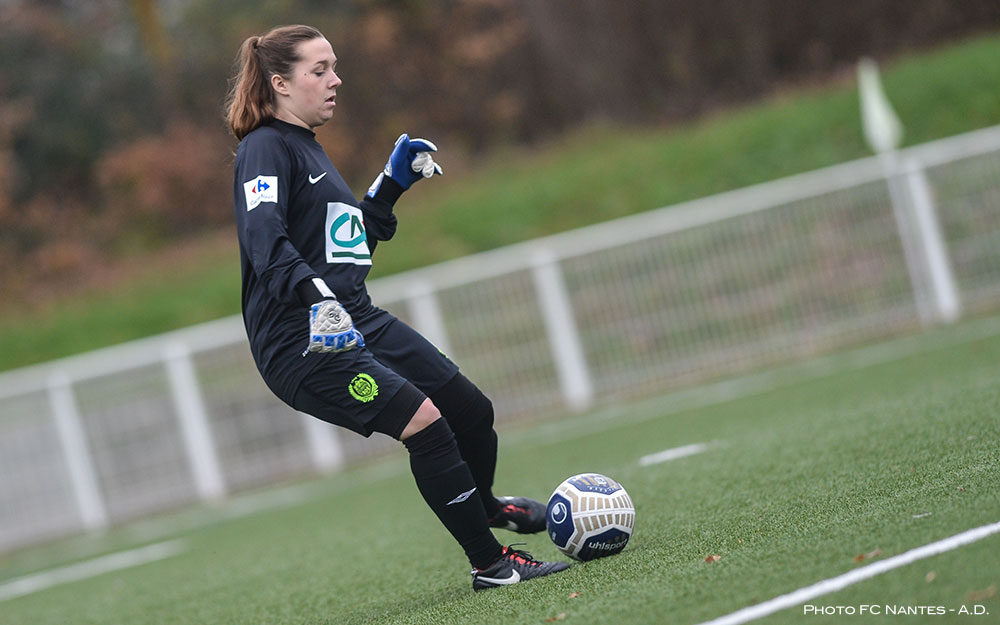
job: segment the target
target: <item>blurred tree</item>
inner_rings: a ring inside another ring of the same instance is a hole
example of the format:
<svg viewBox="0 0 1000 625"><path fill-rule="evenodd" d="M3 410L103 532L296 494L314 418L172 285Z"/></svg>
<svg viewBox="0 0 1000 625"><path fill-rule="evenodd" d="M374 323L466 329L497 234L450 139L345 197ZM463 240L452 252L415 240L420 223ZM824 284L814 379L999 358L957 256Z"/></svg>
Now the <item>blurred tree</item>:
<svg viewBox="0 0 1000 625"><path fill-rule="evenodd" d="M112 1L101 0L90 3L60 2L32 3L5 8L0 23L0 55L5 59L0 74L5 100L22 103L32 115L10 130L10 140L17 158L19 175L13 190L13 197L20 202L57 181L66 188L78 190L82 195L93 188L93 167L102 152L118 141L162 129L163 116L157 105L158 84L152 67L139 55L133 54L132 39L115 14Z"/></svg>
<svg viewBox="0 0 1000 625"><path fill-rule="evenodd" d="M161 71L169 70L174 55L161 20L155 0L131 0L133 11L138 32L145 47L155 61Z"/></svg>

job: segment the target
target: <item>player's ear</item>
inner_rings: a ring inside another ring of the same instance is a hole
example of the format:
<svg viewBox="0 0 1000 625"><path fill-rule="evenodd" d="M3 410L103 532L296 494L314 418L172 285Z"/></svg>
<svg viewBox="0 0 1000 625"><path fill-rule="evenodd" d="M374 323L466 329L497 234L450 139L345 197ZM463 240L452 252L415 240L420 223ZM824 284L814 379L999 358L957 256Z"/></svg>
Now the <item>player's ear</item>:
<svg viewBox="0 0 1000 625"><path fill-rule="evenodd" d="M279 74L271 74L270 81L272 87L278 94L286 96L289 95L289 88L286 79Z"/></svg>

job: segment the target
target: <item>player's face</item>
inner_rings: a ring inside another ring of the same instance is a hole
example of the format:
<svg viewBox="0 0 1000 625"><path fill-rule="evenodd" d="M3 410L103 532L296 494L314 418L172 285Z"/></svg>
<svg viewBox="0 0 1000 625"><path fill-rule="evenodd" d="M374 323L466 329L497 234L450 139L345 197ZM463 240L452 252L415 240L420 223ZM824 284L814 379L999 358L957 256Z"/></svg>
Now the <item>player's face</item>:
<svg viewBox="0 0 1000 625"><path fill-rule="evenodd" d="M294 64L291 75L286 79L279 76L272 77L272 84L277 94L277 118L311 128L324 124L331 118L335 107L336 90L342 83L335 71L337 60L330 43L324 38L315 38L298 44L299 61Z"/></svg>

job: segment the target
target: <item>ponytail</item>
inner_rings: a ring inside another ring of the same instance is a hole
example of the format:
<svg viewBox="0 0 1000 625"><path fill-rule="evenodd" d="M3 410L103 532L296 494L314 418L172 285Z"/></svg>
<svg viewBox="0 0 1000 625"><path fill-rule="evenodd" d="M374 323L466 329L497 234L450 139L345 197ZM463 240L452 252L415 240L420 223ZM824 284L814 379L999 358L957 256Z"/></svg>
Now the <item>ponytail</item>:
<svg viewBox="0 0 1000 625"><path fill-rule="evenodd" d="M270 83L270 77L275 74L288 78L295 62L300 60L297 47L301 42L324 37L317 29L309 26L296 25L277 27L262 36L251 36L242 42L235 63L235 73L230 82L230 90L226 98L225 115L230 132L240 140L252 131L274 119L275 111L275 95Z"/></svg>

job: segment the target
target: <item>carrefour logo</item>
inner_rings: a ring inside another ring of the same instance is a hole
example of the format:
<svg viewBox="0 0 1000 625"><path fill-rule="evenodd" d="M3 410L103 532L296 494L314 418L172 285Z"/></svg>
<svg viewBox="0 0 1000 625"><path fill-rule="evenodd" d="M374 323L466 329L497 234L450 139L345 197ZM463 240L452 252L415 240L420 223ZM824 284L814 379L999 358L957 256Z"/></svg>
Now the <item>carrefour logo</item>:
<svg viewBox="0 0 1000 625"><path fill-rule="evenodd" d="M278 180L277 176L266 176L260 175L244 183L244 187L247 211L254 210L261 202L269 202L276 203L278 198Z"/></svg>

